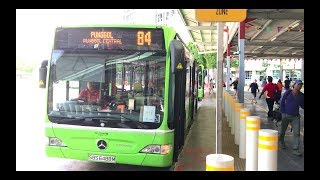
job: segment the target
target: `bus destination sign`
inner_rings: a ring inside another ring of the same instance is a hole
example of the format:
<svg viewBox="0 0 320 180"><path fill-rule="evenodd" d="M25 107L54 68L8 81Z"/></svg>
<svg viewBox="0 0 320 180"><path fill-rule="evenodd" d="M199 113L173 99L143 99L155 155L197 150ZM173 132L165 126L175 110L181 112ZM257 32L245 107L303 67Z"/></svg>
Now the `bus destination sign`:
<svg viewBox="0 0 320 180"><path fill-rule="evenodd" d="M55 49L70 49L97 50L125 50L134 51L138 50L149 51L164 51L164 37L162 29L136 28L84 28L80 28L57 28L56 32L55 41Z"/></svg>

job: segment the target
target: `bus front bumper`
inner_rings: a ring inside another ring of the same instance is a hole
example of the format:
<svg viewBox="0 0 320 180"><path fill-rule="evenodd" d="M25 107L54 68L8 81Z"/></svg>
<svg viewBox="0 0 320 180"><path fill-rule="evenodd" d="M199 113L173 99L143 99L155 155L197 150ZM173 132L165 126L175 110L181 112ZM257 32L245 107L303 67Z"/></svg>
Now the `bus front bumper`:
<svg viewBox="0 0 320 180"><path fill-rule="evenodd" d="M46 153L48 157L54 157L72 159L88 161L97 162L109 163L122 164L126 164L142 166L163 167L168 167L172 165L172 152L166 155L156 154L149 154L141 153L129 154L111 153L95 152L80 150L69 149L68 147L48 146L46 146ZM95 160L91 160L93 156L95 156Z"/></svg>

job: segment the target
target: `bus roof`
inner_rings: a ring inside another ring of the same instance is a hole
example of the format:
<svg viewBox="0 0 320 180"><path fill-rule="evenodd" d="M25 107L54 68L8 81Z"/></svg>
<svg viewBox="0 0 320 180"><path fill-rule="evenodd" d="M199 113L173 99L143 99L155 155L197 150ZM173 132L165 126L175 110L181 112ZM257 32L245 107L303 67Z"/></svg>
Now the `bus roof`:
<svg viewBox="0 0 320 180"><path fill-rule="evenodd" d="M92 25L81 25L65 26L60 26L56 28L74 28L91 27L113 27L118 28L116 27L123 28L155 28L153 29L157 28L161 28L166 29L166 28L171 29L172 29L172 28L165 26L150 25L136 24L96 24Z"/></svg>

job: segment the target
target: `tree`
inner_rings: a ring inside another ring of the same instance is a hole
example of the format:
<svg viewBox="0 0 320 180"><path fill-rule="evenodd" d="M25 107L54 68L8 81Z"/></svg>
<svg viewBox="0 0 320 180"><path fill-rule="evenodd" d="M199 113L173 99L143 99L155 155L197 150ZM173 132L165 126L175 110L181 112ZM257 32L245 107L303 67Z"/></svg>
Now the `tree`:
<svg viewBox="0 0 320 180"><path fill-rule="evenodd" d="M295 69L291 69L290 71L289 69L289 77L291 78L295 78L296 77L296 73Z"/></svg>
<svg viewBox="0 0 320 180"><path fill-rule="evenodd" d="M279 64L274 64L274 67L278 69L278 67L279 69L281 65Z"/></svg>
<svg viewBox="0 0 320 180"><path fill-rule="evenodd" d="M215 53L208 53L210 54L205 54L204 57L206 60L208 69L209 68L216 68L217 60L216 62L217 54Z"/></svg>
<svg viewBox="0 0 320 180"><path fill-rule="evenodd" d="M235 68L235 74L238 74L239 63L237 62L239 62L238 59L231 59L230 57L230 68Z"/></svg>
<svg viewBox="0 0 320 180"><path fill-rule="evenodd" d="M266 71L267 69L270 65L268 61L269 60L265 60L262 62L262 66L263 68L261 72L261 75L265 77L266 75Z"/></svg>
<svg viewBox="0 0 320 180"><path fill-rule="evenodd" d="M204 68L207 68L207 62L205 58L204 59L204 55L200 54L198 54L198 51L195 45L191 42L189 42L188 45L187 45L191 53L198 63L199 64L205 65L204 66Z"/></svg>
<svg viewBox="0 0 320 180"><path fill-rule="evenodd" d="M36 62L28 60L18 57L17 56L16 63L16 70L19 71L27 73L32 73L35 68L37 68L38 65L40 65Z"/></svg>
<svg viewBox="0 0 320 180"><path fill-rule="evenodd" d="M235 59L231 60L230 58L230 68L234 68L238 69L239 64L238 63L238 59Z"/></svg>

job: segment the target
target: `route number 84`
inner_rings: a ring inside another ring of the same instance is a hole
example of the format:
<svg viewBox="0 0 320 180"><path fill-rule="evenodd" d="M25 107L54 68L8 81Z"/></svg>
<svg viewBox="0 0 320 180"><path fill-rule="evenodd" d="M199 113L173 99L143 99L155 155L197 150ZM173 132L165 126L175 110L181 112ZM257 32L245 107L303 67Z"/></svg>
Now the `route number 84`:
<svg viewBox="0 0 320 180"><path fill-rule="evenodd" d="M146 42L148 44L146 45L151 45L151 33L150 31L146 32L146 33L142 31L138 31L137 34L137 45L145 45Z"/></svg>

